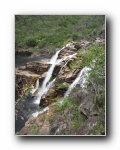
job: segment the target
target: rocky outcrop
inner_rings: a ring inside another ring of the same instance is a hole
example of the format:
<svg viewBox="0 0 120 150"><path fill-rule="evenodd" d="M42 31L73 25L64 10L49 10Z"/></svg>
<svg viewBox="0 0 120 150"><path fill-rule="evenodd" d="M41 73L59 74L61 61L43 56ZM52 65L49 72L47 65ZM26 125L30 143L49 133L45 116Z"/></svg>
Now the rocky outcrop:
<svg viewBox="0 0 120 150"><path fill-rule="evenodd" d="M51 87L53 88L50 88L48 92L46 93L48 94L43 95L41 99L40 106L44 106L44 107L51 104L51 103L55 101L54 100L58 95L58 94L55 88L55 87Z"/></svg>
<svg viewBox="0 0 120 150"><path fill-rule="evenodd" d="M70 68L66 66L67 67L63 68L57 78L58 80L58 82L63 82L72 83L75 78L76 78L78 73L80 70L79 69L75 69L71 70Z"/></svg>
<svg viewBox="0 0 120 150"><path fill-rule="evenodd" d="M55 105L50 105L48 110L47 110L41 114L40 113L37 117L33 117L33 116L28 119L28 121L26 121L25 126L20 130L21 131L16 134L21 135L31 135L29 134L34 135L38 135L36 134L41 135L49 135L50 133L51 126L50 123L50 118L54 117L53 116L53 114L57 108L57 106Z"/></svg>
<svg viewBox="0 0 120 150"><path fill-rule="evenodd" d="M49 60L50 59L46 59L41 61L35 62L36 61L32 62L26 63L26 70L28 70L35 73L40 74L41 74L47 71L50 65L51 64L47 64L47 63Z"/></svg>
<svg viewBox="0 0 120 150"><path fill-rule="evenodd" d="M39 77L39 81L42 82L46 75L45 73L45 71L46 73L49 68L50 64L48 64L46 63L50 60L49 59L45 59L37 62L34 62L36 61L27 63L26 64L25 66L21 66L18 68L16 68L15 73L16 80L15 78L16 83L15 87L16 93L16 97L21 96L19 95L24 95L26 91L26 88L28 91L28 87L30 88L31 86L35 86L37 80Z"/></svg>
<svg viewBox="0 0 120 150"><path fill-rule="evenodd" d="M34 73L29 71L25 71L18 69L16 69L15 72L15 86L16 96L25 95L25 92L29 89L27 88L32 88L30 87L35 86L35 84L38 78L40 78L40 75Z"/></svg>
<svg viewBox="0 0 120 150"><path fill-rule="evenodd" d="M77 132L77 135L93 135L94 134L93 131L94 128L97 124L97 117L95 116L90 116L84 123L81 127ZM99 134L100 134L100 133L99 132Z"/></svg>
<svg viewBox="0 0 120 150"><path fill-rule="evenodd" d="M57 109L59 104L53 104L53 102L56 102L59 98L59 101L62 101L65 93L70 86L70 85L76 78L81 69L80 66L75 67L77 68L71 67L71 62L74 60L78 61L82 61L83 60L78 60L77 56L75 53L79 50L87 49L85 48L91 44L92 43L87 41L83 40L85 41L76 42L72 42L67 44L66 47L61 50L58 56L58 62L55 67L51 77L49 81L47 79L46 88L49 83L55 79L54 85L50 86L50 88L46 94L42 95L41 99L40 100L40 107L44 108L47 106L50 108L43 112L42 113L38 112L38 116L36 118L35 116L29 117L25 125L22 129L18 134L25 135L30 135L28 134L35 135L37 134L42 135L47 135L51 134L56 135L61 135L65 133L67 130L71 134L73 133L79 135L86 135L84 134L90 135L94 134L93 131L94 127L95 127L99 124L97 121L99 113L99 112L94 102L94 97L95 93L85 89L81 87L79 82L79 86L77 83L76 89L73 89L70 94L69 97L73 99L74 100L72 104L73 105L69 105L69 108L65 108L64 110L60 111L63 113L54 113ZM47 72L50 67L52 62L50 62L46 59L47 60L36 62L30 62L25 65L20 67L16 69L16 87L21 86L21 91L23 91L27 87L23 85L28 85L28 81L29 83L29 88L34 83L34 87L38 77L41 82L42 82L46 75L45 72ZM71 130L76 127L76 125L74 121L74 117L78 117L79 121L79 126L76 131ZM40 89L37 89L32 93L32 97L36 98L39 90ZM75 108L73 108L74 104L76 104ZM44 92L44 87L43 89L43 94ZM77 92L74 91L76 90ZM70 100L68 103L69 104ZM76 103L77 100L77 105Z"/></svg>
<svg viewBox="0 0 120 150"><path fill-rule="evenodd" d="M96 108L94 100L95 98L95 93L92 92L84 89L85 90L80 91L82 92L81 95L82 93L81 98L82 100L79 107L78 108L80 112L80 113L84 114L88 119L90 115L91 116L95 116L98 115L98 110ZM84 91L84 95L83 93Z"/></svg>
<svg viewBox="0 0 120 150"><path fill-rule="evenodd" d="M15 54L16 55L24 56L28 56L32 55L32 52L31 52L27 50L18 50L20 51L16 51Z"/></svg>
<svg viewBox="0 0 120 150"><path fill-rule="evenodd" d="M99 37L97 37L95 41L96 43L101 44L105 43L105 39L103 39Z"/></svg>

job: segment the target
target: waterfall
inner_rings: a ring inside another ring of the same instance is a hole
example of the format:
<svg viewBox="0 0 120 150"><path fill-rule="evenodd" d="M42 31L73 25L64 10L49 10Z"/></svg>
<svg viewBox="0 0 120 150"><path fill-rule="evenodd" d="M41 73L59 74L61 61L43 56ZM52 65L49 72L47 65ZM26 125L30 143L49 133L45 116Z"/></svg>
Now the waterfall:
<svg viewBox="0 0 120 150"><path fill-rule="evenodd" d="M38 115L43 113L48 110L49 110L49 107L48 106L43 109L39 111L37 111L31 115L34 117L37 117Z"/></svg>
<svg viewBox="0 0 120 150"><path fill-rule="evenodd" d="M43 94L47 93L47 92L52 85L55 81L55 79L49 83L49 81L52 75L54 69L56 65L56 61L59 53L63 48L61 50L57 51L53 57L51 58L50 62L51 66L48 71L44 80L42 86L39 90L38 93L37 98L34 102L34 104L40 104L40 101ZM47 84L48 82L48 86Z"/></svg>
<svg viewBox="0 0 120 150"><path fill-rule="evenodd" d="M30 90L30 93L33 94L39 87L39 77L36 82L35 88Z"/></svg>
<svg viewBox="0 0 120 150"><path fill-rule="evenodd" d="M38 89L39 87L39 77L36 82L35 89Z"/></svg>
<svg viewBox="0 0 120 150"><path fill-rule="evenodd" d="M55 81L56 79L57 78L54 79L50 82L49 83L46 87L44 91L44 94L46 94Z"/></svg>
<svg viewBox="0 0 120 150"><path fill-rule="evenodd" d="M56 66L57 65L66 60L66 59L70 59L74 56L78 54L76 52L75 54L63 57L62 59L58 59L56 62Z"/></svg>
<svg viewBox="0 0 120 150"><path fill-rule="evenodd" d="M62 50L68 46L67 44L66 46L56 52L55 54L50 60L47 64L51 64L50 68L49 69L43 82L42 86L39 90L35 101L33 103L37 105L39 105L41 100L41 96L42 98L43 94L46 94L55 81L56 79L57 78L53 79L50 83L50 79L54 70L55 66L59 64L63 61L67 59L69 59L78 54L76 53L72 55L67 56L63 57L65 58L59 59L57 61L58 55L60 52ZM36 116L37 118L37 115L42 113L47 110L49 109L47 108L43 109L43 110L38 112L38 111L34 113L33 112L33 116ZM38 82L36 82L36 87L38 87Z"/></svg>
<svg viewBox="0 0 120 150"><path fill-rule="evenodd" d="M42 88L44 89L46 86L46 85L50 79L52 74L55 67L57 58L60 51L61 50L57 51L55 55L51 58L50 63L52 64L49 70L48 71L44 81L43 82Z"/></svg>
<svg viewBox="0 0 120 150"><path fill-rule="evenodd" d="M88 76L88 71L89 71L92 69L88 67L84 67L80 72L77 77L74 81L70 86L65 94L64 98L65 97L68 96L74 87L78 84L80 84L80 85L83 89L85 86L86 81Z"/></svg>

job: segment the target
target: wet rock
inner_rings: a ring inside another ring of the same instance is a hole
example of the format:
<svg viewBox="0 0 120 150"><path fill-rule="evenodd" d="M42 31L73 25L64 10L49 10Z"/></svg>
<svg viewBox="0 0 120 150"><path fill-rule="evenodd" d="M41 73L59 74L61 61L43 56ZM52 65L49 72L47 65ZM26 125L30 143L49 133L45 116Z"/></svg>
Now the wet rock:
<svg viewBox="0 0 120 150"><path fill-rule="evenodd" d="M33 116L29 118L25 124L25 125L18 133L18 134L23 135L29 135L29 134L33 135L36 133L32 132L34 131L34 124L35 126L35 130L37 130L37 133L36 134L43 135L49 135L50 133L51 126L50 123L49 119L52 118L54 112L57 108L57 106L55 105L50 105L48 110L43 113L38 115L37 117L33 117Z"/></svg>
<svg viewBox="0 0 120 150"><path fill-rule="evenodd" d="M32 55L32 52L31 52L27 50L18 50L20 51L16 51L15 54L16 55L24 56L28 56Z"/></svg>
<svg viewBox="0 0 120 150"><path fill-rule="evenodd" d="M62 63L61 65L59 65L55 66L52 76L55 77L58 75L60 70L63 65Z"/></svg>
<svg viewBox="0 0 120 150"><path fill-rule="evenodd" d="M31 91L32 95L30 96L35 97L36 97L38 93L39 89L37 89L32 93Z"/></svg>
<svg viewBox="0 0 120 150"><path fill-rule="evenodd" d="M19 70L25 70L26 68L26 66L21 66L20 65Z"/></svg>
<svg viewBox="0 0 120 150"><path fill-rule="evenodd" d="M35 73L40 74L48 71L48 70L50 66L51 65L47 63L48 61L48 59L43 60L38 62L34 62L36 61L32 62L26 63L26 70L28 70Z"/></svg>
<svg viewBox="0 0 120 150"><path fill-rule="evenodd" d="M64 95L67 90L69 86L69 84L64 82L65 83L59 83L55 84L55 86L57 93L60 97L63 96L64 96Z"/></svg>
<svg viewBox="0 0 120 150"><path fill-rule="evenodd" d="M24 95L27 89L31 87L31 86L35 86L35 84L37 80L40 76L40 75L33 73L29 71L24 71L17 68L15 71L15 88L16 96Z"/></svg>
<svg viewBox="0 0 120 150"><path fill-rule="evenodd" d="M53 101L53 99L57 97L58 94L55 88L53 87L54 88L50 88L48 92L46 93L48 94L43 95L41 99L40 106L46 106L50 105Z"/></svg>

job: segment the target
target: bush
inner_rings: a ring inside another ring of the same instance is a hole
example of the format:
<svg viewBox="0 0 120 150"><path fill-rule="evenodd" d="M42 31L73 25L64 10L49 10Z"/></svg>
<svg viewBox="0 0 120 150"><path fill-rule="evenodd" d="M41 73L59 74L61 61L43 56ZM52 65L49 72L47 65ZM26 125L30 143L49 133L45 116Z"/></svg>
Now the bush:
<svg viewBox="0 0 120 150"><path fill-rule="evenodd" d="M72 38L73 41L80 40L79 38L80 38L78 33L73 33Z"/></svg>
<svg viewBox="0 0 120 150"><path fill-rule="evenodd" d="M30 37L26 39L25 42L27 46L31 47L35 47L37 45L37 41L34 37Z"/></svg>

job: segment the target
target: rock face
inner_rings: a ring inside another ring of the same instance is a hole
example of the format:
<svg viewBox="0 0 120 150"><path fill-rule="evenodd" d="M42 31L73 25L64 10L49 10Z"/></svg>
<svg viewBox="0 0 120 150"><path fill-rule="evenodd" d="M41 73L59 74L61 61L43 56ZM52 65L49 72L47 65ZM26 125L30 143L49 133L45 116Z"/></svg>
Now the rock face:
<svg viewBox="0 0 120 150"><path fill-rule="evenodd" d="M15 72L15 78L16 76L15 83L15 88L16 96L20 95L24 95L26 91L28 88L28 87L35 86L35 84L37 80L40 76L40 75L33 73L29 71L25 71L18 69L16 69Z"/></svg>
<svg viewBox="0 0 120 150"><path fill-rule="evenodd" d="M94 101L94 95L96 94L86 91L83 92L87 93L83 95L82 98L83 100L80 104L79 108L78 108L80 112L86 116L88 119L89 117L90 116L98 115L98 111L95 106Z"/></svg>
<svg viewBox="0 0 120 150"><path fill-rule="evenodd" d="M72 130L76 127L74 127L74 121L75 113L73 109L66 109L61 113L62 112L56 113L56 111L58 106L54 104L49 105L49 109L48 109L44 112L36 117L30 117L26 123L25 124L25 125L19 133L21 135L28 135L30 134L35 135L39 134L37 135L63 135L67 130L72 136L73 132L75 135L94 135L94 131L97 131L97 135L99 135L100 134L98 129L94 130L96 129L99 123L98 120L104 122L104 116L100 117L98 115L98 111L95 107L92 99L93 95L90 95L89 91L84 91L84 89L80 89L77 93L81 98L80 99L83 98L83 100L81 103L79 99L79 103L78 109L80 113L79 120L77 120L77 124L79 125L78 129L75 131ZM74 98L74 100L76 99L74 94L76 94L72 92L70 95L70 97ZM80 123L81 122L78 122L83 120L84 117L84 121ZM90 97L85 97L88 95ZM101 128L103 128L102 126Z"/></svg>
<svg viewBox="0 0 120 150"><path fill-rule="evenodd" d="M40 106L44 106L44 107L51 104L52 103L54 98L56 98L58 94L57 93L56 89L54 88L50 88L48 92L46 92L48 93L42 96Z"/></svg>
<svg viewBox="0 0 120 150"><path fill-rule="evenodd" d="M94 93L91 93L89 90L83 89L77 84L76 89L77 87L77 91L76 93L72 91L69 96L73 99L78 101L77 106L77 112L76 116L79 115L79 119L83 120L85 117L85 121L79 125L79 127L77 131L72 131L73 127L75 124L74 120L75 114L76 113L72 106L70 106L70 108L65 109L61 114L55 113L58 107L56 104L53 104L57 99L62 100L66 91L76 78L81 69L78 65L76 68L72 68L70 65L73 60L79 61L78 60L76 53L79 50L84 49L92 43L87 41L83 40L85 41L75 42L71 42L67 44L65 48L61 50L58 56L54 70L52 73L52 77L51 77L50 81L54 81L52 80L55 79L54 85L50 86L50 87L47 93L43 95L42 96L40 100L40 107L44 108L47 106L50 108L48 109L42 113L38 112L38 116L37 117L33 116L29 117L25 124L25 126L20 130L19 134L24 135L47 135L51 134L58 135L62 135L64 132L69 130L71 134L73 133L83 135L87 134L88 135L92 135L93 133L93 129L98 123L97 121L99 112L94 103ZM28 86L34 85L35 86L37 80L41 81L42 84L46 75L46 73L52 64L50 64L49 59L45 59L44 61L37 61L26 63L26 65L18 68L16 68L16 91L17 95L24 94L25 90ZM39 89L39 88L32 93L32 97L36 98L38 93ZM23 116L21 116L21 119L27 119ZM45 85L49 85L48 81ZM21 104L21 108L25 111ZM66 118L67 115L67 120Z"/></svg>
<svg viewBox="0 0 120 150"><path fill-rule="evenodd" d="M47 71L50 65L51 64L47 64L48 60L49 59L46 59L38 62L34 62L36 61L32 62L26 63L26 70L28 70L35 73L40 74L41 74Z"/></svg>
<svg viewBox="0 0 120 150"><path fill-rule="evenodd" d="M75 79L77 75L80 70L78 69L73 69L72 72L70 68L66 66L67 67L63 68L58 76L58 80L59 82L63 82L72 83L74 79Z"/></svg>
<svg viewBox="0 0 120 150"><path fill-rule="evenodd" d="M46 63L50 60L48 59L43 60L38 62L34 62L36 61L27 63L26 64L25 66L20 66L18 69L17 67L15 71L16 83L15 88L16 92L16 96L18 97L17 95L24 95L26 87L28 90L28 87L35 86L35 84L38 78L40 78L38 79L42 82L46 75L45 73L49 68L50 64L48 64Z"/></svg>
<svg viewBox="0 0 120 150"><path fill-rule="evenodd" d="M26 121L25 125L20 131L18 134L23 135L49 135L50 133L51 126L50 123L50 118L52 118L53 114L57 107L55 105L51 106L53 105L49 106L49 109L43 113L38 115L38 117L31 117L27 120L29 121Z"/></svg>

